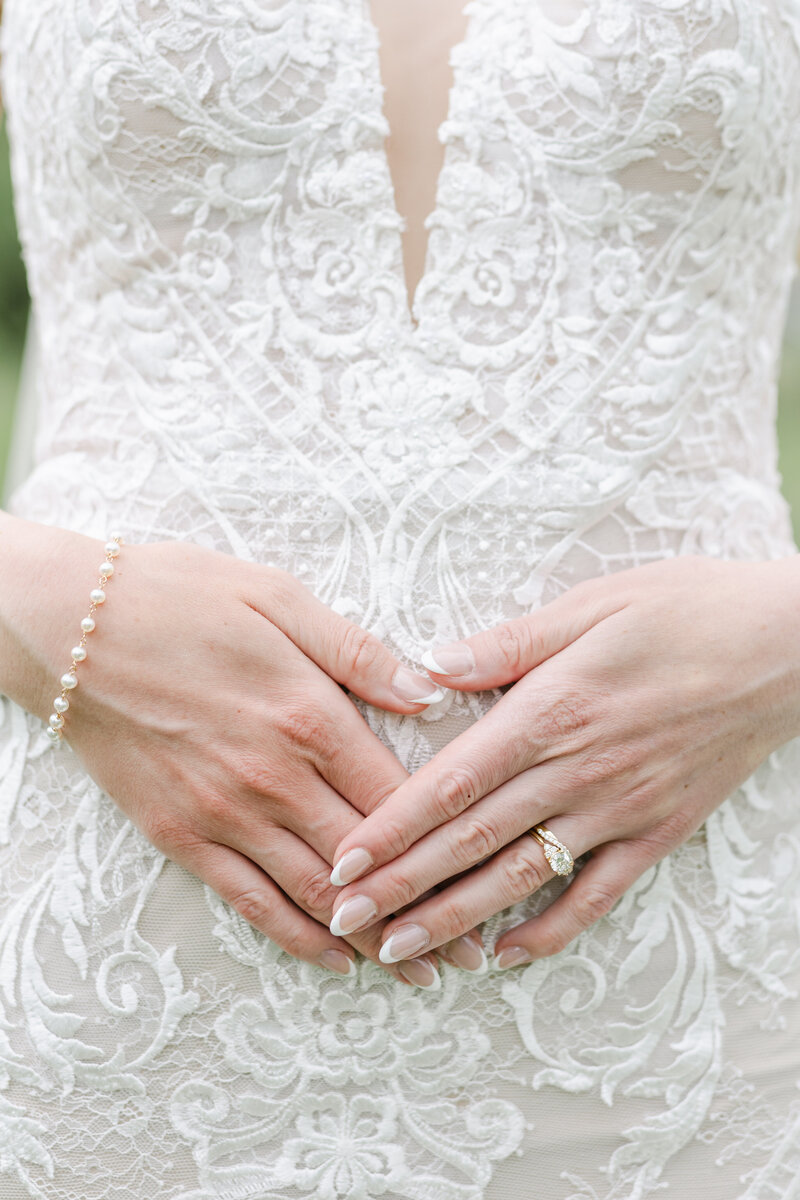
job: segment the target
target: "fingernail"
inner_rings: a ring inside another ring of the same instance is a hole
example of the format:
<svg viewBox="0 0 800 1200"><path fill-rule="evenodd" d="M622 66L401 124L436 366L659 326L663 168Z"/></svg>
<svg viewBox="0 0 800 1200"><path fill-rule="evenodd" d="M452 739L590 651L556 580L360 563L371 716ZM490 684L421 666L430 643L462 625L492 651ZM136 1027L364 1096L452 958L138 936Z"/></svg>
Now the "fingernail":
<svg viewBox="0 0 800 1200"><path fill-rule="evenodd" d="M471 649L466 643L455 642L427 651L421 655L420 661L427 670L437 673L456 677L468 674L475 668L474 656Z"/></svg>
<svg viewBox="0 0 800 1200"><path fill-rule="evenodd" d="M400 665L393 676L391 687L393 692L403 701L422 704L430 704L442 699L445 693L441 689L431 686L431 680Z"/></svg>
<svg viewBox="0 0 800 1200"><path fill-rule="evenodd" d="M399 973L410 983L431 990L437 990L441 988L441 978L439 973L427 959L411 959L404 962L398 968Z"/></svg>
<svg viewBox="0 0 800 1200"><path fill-rule="evenodd" d="M347 851L334 866L329 879L334 886L343 886L355 880L365 873L373 864L373 858L366 849L357 847Z"/></svg>
<svg viewBox="0 0 800 1200"><path fill-rule="evenodd" d="M399 927L381 947L379 954L380 961L387 964L416 955L430 943L431 936L428 931L416 924L409 924Z"/></svg>
<svg viewBox="0 0 800 1200"><path fill-rule="evenodd" d="M503 948L495 957L495 963L494 965L502 969L523 963L532 961L531 955L523 948L516 946L512 946Z"/></svg>
<svg viewBox="0 0 800 1200"><path fill-rule="evenodd" d="M336 949L329 949L322 952L318 957L317 961L321 966L345 976L353 976L357 975L357 969L353 960L343 952Z"/></svg>
<svg viewBox="0 0 800 1200"><path fill-rule="evenodd" d="M466 934L446 944L445 948L455 964L461 968L474 973L483 973L489 968L484 948L476 941Z"/></svg>
<svg viewBox="0 0 800 1200"><path fill-rule="evenodd" d="M362 895L357 895L344 902L337 910L333 917L329 927L332 934L339 936L357 931L370 923L377 917L377 907L371 899Z"/></svg>

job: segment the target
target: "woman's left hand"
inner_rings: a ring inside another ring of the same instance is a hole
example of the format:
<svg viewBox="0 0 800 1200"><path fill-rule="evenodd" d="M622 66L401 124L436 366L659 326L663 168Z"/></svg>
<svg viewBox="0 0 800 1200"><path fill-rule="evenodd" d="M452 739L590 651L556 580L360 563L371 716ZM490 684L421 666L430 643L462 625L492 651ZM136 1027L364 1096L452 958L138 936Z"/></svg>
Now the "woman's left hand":
<svg viewBox="0 0 800 1200"><path fill-rule="evenodd" d="M389 963L441 946L533 892L555 875L540 845L526 831L544 822L576 858L592 852L569 886L540 915L504 933L494 947L499 967L558 952L606 912L643 872L686 840L777 746L800 734L800 555L755 563L691 556L675 557L581 582L533 614L510 621L422 658L438 684L473 692L517 681L483 717L404 782L337 846L332 882L345 885L335 909L336 932L349 928L355 895L373 899L378 911L366 924L406 910L385 928L381 958ZM444 880L456 881L414 906L414 901Z"/></svg>

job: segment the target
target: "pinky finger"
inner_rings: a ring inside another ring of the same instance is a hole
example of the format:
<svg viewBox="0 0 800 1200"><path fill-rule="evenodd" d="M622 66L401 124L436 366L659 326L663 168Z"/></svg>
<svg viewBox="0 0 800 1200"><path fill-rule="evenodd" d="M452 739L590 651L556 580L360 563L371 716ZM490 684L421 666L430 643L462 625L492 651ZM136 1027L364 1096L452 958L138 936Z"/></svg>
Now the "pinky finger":
<svg viewBox="0 0 800 1200"><path fill-rule="evenodd" d="M244 855L225 845L208 841L182 848L180 857L169 855L206 883L252 925L292 956L344 975L355 975L355 963L346 943L330 934L329 930L297 907L260 867Z"/></svg>
<svg viewBox="0 0 800 1200"><path fill-rule="evenodd" d="M608 913L627 890L653 862L653 858L640 843L630 840L608 842L596 848L572 882L549 907L535 917L505 932L494 945L495 966L505 968L530 962L535 958L553 955L564 949L582 932Z"/></svg>

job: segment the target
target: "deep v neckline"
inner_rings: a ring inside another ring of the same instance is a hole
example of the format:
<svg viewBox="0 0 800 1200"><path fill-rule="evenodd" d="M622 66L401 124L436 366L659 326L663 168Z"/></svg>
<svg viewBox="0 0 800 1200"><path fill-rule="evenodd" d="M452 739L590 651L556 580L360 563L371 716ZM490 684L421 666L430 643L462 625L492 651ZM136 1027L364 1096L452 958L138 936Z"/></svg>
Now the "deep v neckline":
<svg viewBox="0 0 800 1200"><path fill-rule="evenodd" d="M379 28L372 14L371 0L361 0L363 19L370 33L372 52L371 66L377 86L375 92L380 113L389 131L379 147L388 181L388 200L398 243L396 258L399 268L404 323L411 335L416 334L422 323L421 309L433 267L430 231L427 225L441 213L443 202L443 178L448 166L448 143L444 143L442 157L434 185L432 207L423 219L422 226L426 232L422 270L416 282L412 300L407 286L405 256L401 226L407 227L408 222L400 212L386 143L392 131L385 110L386 89L384 83L380 57L381 39ZM461 10L464 26L462 36L451 44L447 55L451 81L448 87L444 118L435 128L434 139L441 144L441 135L453 117L460 84L460 65L458 60L465 46L470 43L474 32L475 16L478 0L465 0Z"/></svg>

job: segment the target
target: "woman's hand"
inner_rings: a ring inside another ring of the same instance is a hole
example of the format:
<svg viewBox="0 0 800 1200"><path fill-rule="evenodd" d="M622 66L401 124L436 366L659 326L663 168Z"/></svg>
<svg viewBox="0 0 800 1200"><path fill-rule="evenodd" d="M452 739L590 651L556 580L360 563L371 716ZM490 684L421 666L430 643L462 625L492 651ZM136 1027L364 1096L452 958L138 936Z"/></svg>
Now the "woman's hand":
<svg viewBox="0 0 800 1200"><path fill-rule="evenodd" d="M429 679L406 670L375 637L331 611L290 575L184 542L123 545L70 699L63 735L92 777L160 850L204 881L258 929L294 956L347 974L353 957L346 941L377 961L380 927L344 940L328 931L336 891L329 881L333 850L344 834L408 777L404 768L368 727L339 683L378 707L402 713L418 713L436 691ZM1 515L0 542L7 571L0 608L3 690L46 721L97 579L104 553L102 540ZM412 969L413 982L436 983L433 955Z"/></svg>
<svg viewBox="0 0 800 1200"><path fill-rule="evenodd" d="M336 920L345 929L356 896L368 898L378 921L407 905L410 909L384 926L382 957L387 962L435 948L533 892L554 875L541 847L526 831L544 822L577 858L591 851L589 859L558 898L535 918L504 933L494 947L499 967L558 952L606 912L642 873L694 833L705 819L777 746L800 733L800 556L756 564L686 555L584 581L538 611L422 657L438 683L472 692L518 680L478 722L451 742L400 787L336 847L334 882L348 882L336 907ZM455 883L415 906L415 897L462 872Z"/></svg>

